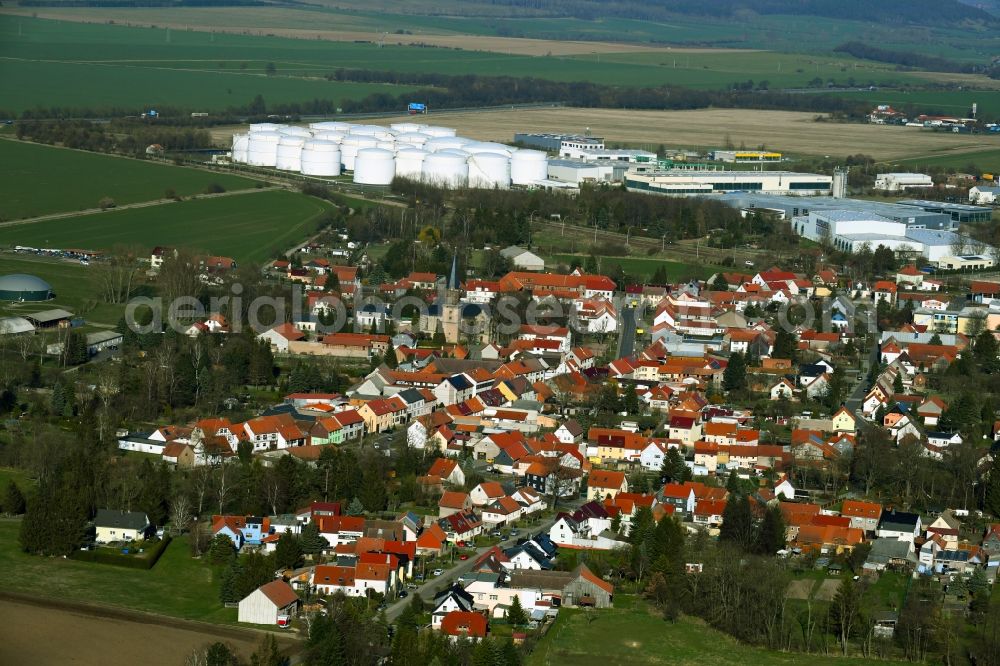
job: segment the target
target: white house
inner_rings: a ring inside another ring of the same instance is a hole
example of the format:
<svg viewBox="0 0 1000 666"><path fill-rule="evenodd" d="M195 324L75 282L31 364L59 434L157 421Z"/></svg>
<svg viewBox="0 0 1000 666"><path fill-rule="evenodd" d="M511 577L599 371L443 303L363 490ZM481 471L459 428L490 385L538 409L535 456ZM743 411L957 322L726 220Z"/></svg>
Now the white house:
<svg viewBox="0 0 1000 666"><path fill-rule="evenodd" d="M996 204L1000 198L1000 187L994 186L977 185L969 189L969 203L974 204Z"/></svg>
<svg viewBox="0 0 1000 666"><path fill-rule="evenodd" d="M94 542L101 543L127 542L145 538L151 527L148 517L145 513L104 509L99 509L95 518L96 537Z"/></svg>
<svg viewBox="0 0 1000 666"><path fill-rule="evenodd" d="M283 323L259 334L256 339L268 341L274 351L287 352L289 348L289 343L304 339L305 335L291 324L287 323Z"/></svg>

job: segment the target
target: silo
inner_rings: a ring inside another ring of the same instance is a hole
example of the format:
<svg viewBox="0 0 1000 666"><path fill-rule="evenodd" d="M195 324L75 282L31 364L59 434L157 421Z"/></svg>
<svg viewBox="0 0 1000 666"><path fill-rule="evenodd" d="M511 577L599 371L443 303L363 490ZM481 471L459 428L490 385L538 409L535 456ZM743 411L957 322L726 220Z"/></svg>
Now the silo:
<svg viewBox="0 0 1000 666"><path fill-rule="evenodd" d="M238 163L246 163L248 158L249 142L250 134L234 134L232 144L232 161Z"/></svg>
<svg viewBox="0 0 1000 666"><path fill-rule="evenodd" d="M470 153L462 149L456 148L449 148L437 152L446 154L450 154L459 156L467 160L470 155Z"/></svg>
<svg viewBox="0 0 1000 666"><path fill-rule="evenodd" d="M387 185L391 183L395 175L394 156L392 152L377 148L362 148L357 152L354 171L354 182L359 184L380 185Z"/></svg>
<svg viewBox="0 0 1000 666"><path fill-rule="evenodd" d="M425 158L423 164L421 179L426 182L443 187L454 188L463 187L468 183L469 168L465 157L444 152L428 154Z"/></svg>
<svg viewBox="0 0 1000 666"><path fill-rule="evenodd" d="M355 159L359 150L366 148L374 148L378 142L373 136L357 135L352 135L345 136L341 144L341 158L344 169L351 170L355 169Z"/></svg>
<svg viewBox="0 0 1000 666"><path fill-rule="evenodd" d="M401 133L396 135L396 141L408 143L418 146L423 146L431 137L420 132L408 132L406 133Z"/></svg>
<svg viewBox="0 0 1000 666"><path fill-rule="evenodd" d="M395 152L396 148L396 141L384 139L377 142L376 147L381 149L390 151L391 152Z"/></svg>
<svg viewBox="0 0 1000 666"><path fill-rule="evenodd" d="M247 163L254 166L263 166L274 167L276 162L278 144L282 137L278 132L264 131L259 131L250 133L248 149Z"/></svg>
<svg viewBox="0 0 1000 666"><path fill-rule="evenodd" d="M510 157L512 153L512 147L503 144L492 142L473 142L463 146L462 149L472 154L481 153L488 153L501 154Z"/></svg>
<svg viewBox="0 0 1000 666"><path fill-rule="evenodd" d="M341 169L341 156L339 144L330 141L310 140L303 145L301 156L301 173L306 175L332 177L340 175Z"/></svg>
<svg viewBox="0 0 1000 666"><path fill-rule="evenodd" d="M348 133L354 125L353 123L338 121L324 121L322 122L310 123L309 128L318 132L326 132L331 131Z"/></svg>
<svg viewBox="0 0 1000 666"><path fill-rule="evenodd" d="M399 123L390 124L390 129L400 134L418 132L423 125L417 123L407 122Z"/></svg>
<svg viewBox="0 0 1000 666"><path fill-rule="evenodd" d="M347 135L347 133L342 131L324 130L318 130L314 132L313 138L322 141L328 141L340 144Z"/></svg>
<svg viewBox="0 0 1000 666"><path fill-rule="evenodd" d="M414 180L420 180L424 161L428 154L426 151L415 148L404 148L396 151L396 175Z"/></svg>
<svg viewBox="0 0 1000 666"><path fill-rule="evenodd" d="M541 151L524 149L516 151L511 158L511 180L514 185L531 185L547 178L547 154Z"/></svg>
<svg viewBox="0 0 1000 666"><path fill-rule="evenodd" d="M511 183L511 163L510 158L503 154L482 152L473 154L468 158L469 174L469 187L491 189L495 188L508 189Z"/></svg>
<svg viewBox="0 0 1000 666"><path fill-rule="evenodd" d="M301 136L290 136L286 135L281 138L277 146L275 167L280 170L291 171L301 171L301 154L303 146L306 142L306 138Z"/></svg>
<svg viewBox="0 0 1000 666"><path fill-rule="evenodd" d="M451 128L427 125L420 128L419 131L433 137L452 137L456 136L456 130Z"/></svg>

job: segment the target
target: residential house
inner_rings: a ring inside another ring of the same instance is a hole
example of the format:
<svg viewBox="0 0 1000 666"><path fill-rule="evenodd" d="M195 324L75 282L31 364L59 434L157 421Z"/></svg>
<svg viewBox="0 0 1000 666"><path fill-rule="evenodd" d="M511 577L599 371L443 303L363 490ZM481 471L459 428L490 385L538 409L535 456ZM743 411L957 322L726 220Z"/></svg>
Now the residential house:
<svg viewBox="0 0 1000 666"><path fill-rule="evenodd" d="M840 515L850 519L850 526L854 528L860 529L869 534L873 534L877 530L882 513L882 506L876 503L854 500L845 500L842 505Z"/></svg>
<svg viewBox="0 0 1000 666"><path fill-rule="evenodd" d="M921 520L918 514L899 511L893 509L888 511L883 511L876 530L876 535L880 538L895 539L913 542L920 532Z"/></svg>
<svg viewBox="0 0 1000 666"><path fill-rule="evenodd" d="M436 458L428 472L428 476L436 476L456 486L464 486L466 478L465 474L458 462L452 459L440 458Z"/></svg>
<svg viewBox="0 0 1000 666"><path fill-rule="evenodd" d="M439 518L444 518L454 514L469 511L473 506L471 498L468 493L451 491L446 491L441 496L438 503L439 509Z"/></svg>
<svg viewBox="0 0 1000 666"><path fill-rule="evenodd" d="M151 531L152 527L147 515L139 511L125 511L105 509L99 509L95 517L95 523L96 533L95 542L100 544L132 541L145 539Z"/></svg>
<svg viewBox="0 0 1000 666"><path fill-rule="evenodd" d="M604 470L594 470L590 474L587 480L587 500L603 500L607 498L613 499L618 493L628 492L628 483L625 472Z"/></svg>
<svg viewBox="0 0 1000 666"><path fill-rule="evenodd" d="M259 587L240 601L238 607L238 622L243 623L277 626L281 617L286 622L297 614L301 602L296 592L286 581L278 579L265 584Z"/></svg>

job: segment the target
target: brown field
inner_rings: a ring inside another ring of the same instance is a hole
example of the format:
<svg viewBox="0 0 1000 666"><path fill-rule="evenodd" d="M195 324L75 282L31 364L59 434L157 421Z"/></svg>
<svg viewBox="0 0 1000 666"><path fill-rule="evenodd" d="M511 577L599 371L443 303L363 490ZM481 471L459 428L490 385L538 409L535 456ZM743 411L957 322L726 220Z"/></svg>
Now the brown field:
<svg viewBox="0 0 1000 666"><path fill-rule="evenodd" d="M799 580L794 580L790 582L786 592L786 597L790 599L797 599L804 600L809 599L815 581L811 579L801 579Z"/></svg>
<svg viewBox="0 0 1000 666"><path fill-rule="evenodd" d="M4 599L0 604L0 626L4 626L4 638L0 643L0 664L103 664L109 666L131 666L135 664L182 664L192 651L215 641L223 641L246 658L255 650L263 633L165 619L162 625L155 616L141 616L137 613L134 620L127 611L97 615L81 608L46 607Z"/></svg>
<svg viewBox="0 0 1000 666"><path fill-rule="evenodd" d="M814 596L815 600L826 601L831 601L836 595L841 583L840 579L826 578L820 585Z"/></svg>
<svg viewBox="0 0 1000 666"><path fill-rule="evenodd" d="M946 155L1000 149L1000 137L935 133L914 128L828 122L816 122L817 113L729 109L713 109L682 111L649 111L606 109L552 108L509 111L489 111L421 116L418 121L456 128L460 134L479 139L511 142L515 132L526 131L583 133L588 127L592 134L610 141L653 147L663 144L671 148L721 148L727 136L736 145L744 144L749 148L760 146L791 154L844 156L861 152L882 160L915 156ZM385 123L413 121L413 116L393 116L365 122Z"/></svg>
<svg viewBox="0 0 1000 666"><path fill-rule="evenodd" d="M271 35L299 39L338 41L377 41L380 35L373 30L351 29L351 16L327 14L283 8L186 8L181 9L77 8L0 8L2 13L87 23L114 23L127 26L167 28L254 35ZM536 56L552 55L557 56L621 53L724 53L735 49L650 47L644 45L593 41L566 41L470 35L449 33L433 34L423 32L413 35L388 34L384 43L394 45L420 44L459 49Z"/></svg>

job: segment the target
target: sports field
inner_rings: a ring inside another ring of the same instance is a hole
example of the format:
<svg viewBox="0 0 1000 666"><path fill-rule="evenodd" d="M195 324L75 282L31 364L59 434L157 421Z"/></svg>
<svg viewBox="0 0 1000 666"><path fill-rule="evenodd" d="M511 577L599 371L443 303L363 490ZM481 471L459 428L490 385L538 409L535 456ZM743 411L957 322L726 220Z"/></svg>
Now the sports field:
<svg viewBox="0 0 1000 666"><path fill-rule="evenodd" d="M193 169L18 141L0 141L0 168L6 176L0 180L0 220L11 220L48 214L97 208L100 198L109 197L120 205L164 198L166 190L171 190L184 197L204 192L209 185L216 184L228 191L248 189L255 185L255 180L224 174L214 174Z"/></svg>
<svg viewBox="0 0 1000 666"><path fill-rule="evenodd" d="M208 199L197 199L148 207L106 212L0 228L0 244L56 248L109 249L118 244L133 244L149 249L158 245L185 247L234 258L239 262L262 262L289 248L309 235L328 206L323 201L288 191L248 191L247 193Z"/></svg>
<svg viewBox="0 0 1000 666"><path fill-rule="evenodd" d="M644 600L617 594L614 609L589 611L563 608L549 633L539 642L527 661L528 666L554 666L573 663L582 666L603 666L607 664L626 666L658 665L689 666L708 664L715 666L793 665L806 661L814 666L855 666L884 663L877 660L779 652L748 647L692 618L684 617L675 623L669 623L649 608Z"/></svg>
<svg viewBox="0 0 1000 666"><path fill-rule="evenodd" d="M788 154L844 156L861 153L885 160L932 154L956 155L1000 148L1000 136L939 133L914 128L828 122L815 122L819 114L796 112L729 109L713 109L682 111L649 111L606 109L553 108L509 111L444 114L434 122L458 129L460 133L479 139L511 142L515 132L582 132L588 128L592 134L614 142L624 142L654 149L661 144L671 148L721 148L727 138L736 145L745 144L749 149L761 146ZM379 123L399 122L405 116L380 118Z"/></svg>

